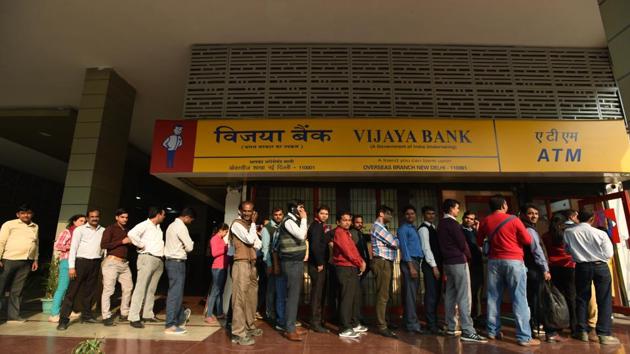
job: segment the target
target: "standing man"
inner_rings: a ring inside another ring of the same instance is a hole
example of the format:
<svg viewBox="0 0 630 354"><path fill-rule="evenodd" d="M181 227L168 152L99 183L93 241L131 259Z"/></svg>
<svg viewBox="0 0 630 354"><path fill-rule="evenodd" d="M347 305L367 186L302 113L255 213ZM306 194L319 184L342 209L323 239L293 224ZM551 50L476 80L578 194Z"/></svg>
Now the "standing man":
<svg viewBox="0 0 630 354"><path fill-rule="evenodd" d="M92 313L91 305L94 294L94 290L97 286L98 274L100 269L102 256L101 241L105 229L99 224L100 218L100 211L97 209L88 210L87 217L87 224L77 227L74 231L68 260L69 268L69 276L71 281L63 302L58 326L57 330L66 330L69 323L69 317L75 301L82 301L81 323L95 323L97 322Z"/></svg>
<svg viewBox="0 0 630 354"><path fill-rule="evenodd" d="M360 255L353 241L349 231L352 221L352 215L348 212L341 212L337 218L338 227L335 230L333 241L333 260L341 288L340 311L340 331L339 336L343 338L357 338L360 333L367 332L367 328L359 323L360 306L360 302L356 295L359 290L359 278L366 268L366 264Z"/></svg>
<svg viewBox="0 0 630 354"><path fill-rule="evenodd" d="M588 335L589 327L587 321L588 304L591 298L591 284L594 282L598 312L598 317L596 327L596 332L599 338L600 344L609 345L620 343L618 338L612 336L612 297L611 276L608 263L614 253L612 243L607 233L592 226L594 222L594 214L589 211L580 211L578 215L579 224L565 230L564 235L565 247L576 263L575 274L575 283L577 296L576 301L577 332L575 338L588 343Z"/></svg>
<svg viewBox="0 0 630 354"><path fill-rule="evenodd" d="M145 328L141 320L148 322L161 322L155 316L153 310L156 290L163 271L164 241L163 232L159 225L165 220L165 213L164 209L156 207L150 207L148 211L148 219L138 224L128 232L128 236L134 245L138 248L137 271L136 285L132 295L131 305L128 318L132 327L137 328ZM142 319L140 316L141 309L143 312Z"/></svg>
<svg viewBox="0 0 630 354"><path fill-rule="evenodd" d="M400 268L402 275L403 294L404 302L403 319L404 325L407 331L419 334L423 333L419 323L416 311L416 301L419 285L419 275L424 255L422 251L422 243L415 226L416 216L416 211L415 207L411 205L406 205L403 210L405 221L398 229L398 237L401 254Z"/></svg>
<svg viewBox="0 0 630 354"><path fill-rule="evenodd" d="M424 261L421 267L422 268L425 291L424 296L424 306L427 325L431 334L442 334L443 332L438 325L438 320L437 311L441 297L442 287L441 272L442 274L442 259L438 241L437 231L434 225L436 214L435 209L430 206L424 206L421 210L423 217L423 222L418 229L418 233L420 234L422 249L424 256Z"/></svg>
<svg viewBox="0 0 630 354"><path fill-rule="evenodd" d="M20 316L20 311L23 288L26 280L30 271L36 271L38 268L38 247L39 243L38 234L38 225L32 222L33 211L29 205L23 203L18 209L16 214L17 219L5 222L0 229L0 308L6 289L10 291L7 314L8 322L21 323L26 322Z"/></svg>
<svg viewBox="0 0 630 354"><path fill-rule="evenodd" d="M466 239L471 256L468 264L471 284L471 293L472 297L471 314L474 323L478 326L478 321L481 317L481 292L483 288L484 278L483 260L481 248L477 245L477 230L479 225L474 212L470 211L466 211L463 215L462 224L462 229Z"/></svg>
<svg viewBox="0 0 630 354"><path fill-rule="evenodd" d="M396 334L388 328L385 316L387 304L389 299L393 268L399 245L399 239L388 230L386 225L392 220L392 209L383 205L377 211L377 218L374 223L371 230L371 238L373 253L373 263L371 268L375 278L375 292L376 298L375 305L378 333L386 337L396 337Z"/></svg>
<svg viewBox="0 0 630 354"><path fill-rule="evenodd" d="M350 230L353 242L354 242L359 253L366 264L366 268L360 276L360 284L359 289L356 294L357 300L359 304L359 309L363 308L363 293L367 294L368 279L367 275L370 269L369 266L372 257L371 244L369 238L369 234L363 234L363 216L358 214L353 216L352 223ZM359 321L363 323L364 320L361 311L359 311Z"/></svg>
<svg viewBox="0 0 630 354"><path fill-rule="evenodd" d="M530 308L530 326L538 330L540 325L544 325L541 320L542 315L539 311L540 292L543 285L543 281L547 281L551 279L548 263L543 248L541 238L536 230L536 224L539 218L539 210L534 204L527 204L520 209L520 218L532 239L531 246L524 246L524 261L527 268L527 297Z"/></svg>
<svg viewBox="0 0 630 354"><path fill-rule="evenodd" d="M328 242L326 235L330 228L326 223L329 217L330 209L326 206L322 206L317 209L317 215L314 221L307 230L307 237L309 244L308 271L311 281L311 295L310 299L311 311L311 329L316 332L323 333L329 332L323 325L322 319L324 284L325 286Z"/></svg>
<svg viewBox="0 0 630 354"><path fill-rule="evenodd" d="M280 324L278 320L283 318L284 314L276 314L276 276L273 271L273 266L271 248L273 236L276 230L284 217L283 209L276 207L272 210L271 220L264 227L261 234L263 260L266 264L267 276L267 283L265 307L265 317L270 321L273 326ZM282 322L282 326L284 326L284 322Z"/></svg>
<svg viewBox="0 0 630 354"><path fill-rule="evenodd" d="M256 227L257 213L254 209L254 204L250 201L242 201L239 207L239 217L233 221L230 227L230 241L234 248L234 262L232 268L232 331L232 343L243 345L255 345L254 337L263 335L262 329L256 328L254 315L257 304L257 289L256 250L260 249L262 245L261 241L258 237Z"/></svg>
<svg viewBox="0 0 630 354"><path fill-rule="evenodd" d="M185 325L191 314L191 310L183 307L183 300L186 275L186 266L187 254L193 250L194 243L190 237L187 225L189 225L195 220L196 216L194 209L186 207L182 209L179 216L168 227L166 233L166 238L164 250L165 259L165 267L167 272L169 283L166 305L166 311L165 334L182 334L186 333Z"/></svg>
<svg viewBox="0 0 630 354"><path fill-rule="evenodd" d="M499 194L490 198L489 206L492 213L481 222L478 234L478 243L487 238L489 243L487 289L487 320L488 338L493 339L502 339L500 311L505 285L511 296L513 313L515 317L516 329L516 338L519 345L524 346L540 345L540 341L532 338L530 323L530 315L527 301L526 282L527 274L523 259L524 254L523 247L531 245L532 239L521 221L516 217L507 214L508 206L506 199Z"/></svg>
<svg viewBox="0 0 630 354"><path fill-rule="evenodd" d="M106 250L107 256L102 264L103 286L103 290L101 300L101 309L104 326L114 326L114 319L110 310L110 298L114 293L117 280L121 284L122 296L120 308L120 316L121 320L127 320L133 287L132 275L129 267L129 263L127 259L128 245L132 242L127 235L128 212L124 209L117 209L115 215L116 222L105 229L101 241L101 248Z"/></svg>
<svg viewBox="0 0 630 354"><path fill-rule="evenodd" d="M286 338L292 341L302 341L307 331L301 328L296 327L296 322L299 304L299 300L303 281L304 259L306 255L307 217L303 202L290 202L287 208L287 215L282 222L278 230L278 248L282 273L286 277L287 283L287 295L285 316L286 324Z"/></svg>
<svg viewBox="0 0 630 354"><path fill-rule="evenodd" d="M459 214L460 203L453 199L446 199L443 203L443 209L444 216L440 221L438 227L438 240L444 264L444 272L446 277L445 292L445 315L448 326L448 335L455 335L457 320L457 308L459 312L459 318L462 331L461 340L469 342L479 342L486 343L486 339L476 333L470 314L471 306L470 276L468 266L468 261L471 257L470 251L461 227L456 218Z"/></svg>

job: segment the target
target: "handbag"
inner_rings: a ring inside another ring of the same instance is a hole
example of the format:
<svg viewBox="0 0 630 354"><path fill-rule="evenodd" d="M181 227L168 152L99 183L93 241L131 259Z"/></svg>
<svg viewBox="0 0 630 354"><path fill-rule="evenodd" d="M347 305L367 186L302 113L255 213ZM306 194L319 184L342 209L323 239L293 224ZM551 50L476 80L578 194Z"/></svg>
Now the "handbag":
<svg viewBox="0 0 630 354"><path fill-rule="evenodd" d="M487 257L489 253L490 249L490 243L493 236L506 224L510 221L516 218L514 215L510 216L498 225L493 231L493 232L486 237L483 242L482 251L483 255Z"/></svg>

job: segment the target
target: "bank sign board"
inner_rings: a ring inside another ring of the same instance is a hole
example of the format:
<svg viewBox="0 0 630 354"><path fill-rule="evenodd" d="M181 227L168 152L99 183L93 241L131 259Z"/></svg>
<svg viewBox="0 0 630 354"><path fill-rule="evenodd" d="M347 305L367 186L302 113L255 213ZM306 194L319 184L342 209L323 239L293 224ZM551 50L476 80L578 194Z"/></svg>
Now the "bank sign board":
<svg viewBox="0 0 630 354"><path fill-rule="evenodd" d="M312 175L331 176L365 174L400 175L430 173L458 174L465 173L517 172L521 173L558 172L630 173L630 144L623 121L576 121L540 120L372 118L298 118L294 119L218 119L196 120L160 120L155 123L151 168L152 174L196 174L208 176L237 176Z"/></svg>

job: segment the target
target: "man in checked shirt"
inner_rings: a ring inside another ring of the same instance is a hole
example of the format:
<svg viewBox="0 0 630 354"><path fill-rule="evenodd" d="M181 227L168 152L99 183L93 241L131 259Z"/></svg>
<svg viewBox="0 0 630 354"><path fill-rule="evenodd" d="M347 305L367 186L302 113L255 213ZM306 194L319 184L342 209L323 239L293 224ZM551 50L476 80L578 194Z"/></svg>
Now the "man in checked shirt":
<svg viewBox="0 0 630 354"><path fill-rule="evenodd" d="M378 333L386 337L396 337L396 334L388 328L385 317L387 304L389 297L389 291L392 279L393 265L396 258L399 245L398 238L389 231L386 226L392 219L393 210L383 204L377 211L377 217L371 229L371 240L373 252L373 258L371 268L375 278L375 284L376 300L375 305L377 321Z"/></svg>

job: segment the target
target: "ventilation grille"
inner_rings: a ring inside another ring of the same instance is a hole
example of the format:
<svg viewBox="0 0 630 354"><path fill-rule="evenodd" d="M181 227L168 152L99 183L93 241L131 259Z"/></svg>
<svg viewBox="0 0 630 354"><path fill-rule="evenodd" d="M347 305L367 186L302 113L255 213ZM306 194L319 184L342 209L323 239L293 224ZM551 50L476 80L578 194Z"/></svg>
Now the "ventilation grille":
<svg viewBox="0 0 630 354"><path fill-rule="evenodd" d="M183 117L191 119L216 118L313 116L318 117L408 117L598 119L619 119L623 117L617 86L614 81L606 49L564 49L503 47L311 45L194 45L193 49Z"/></svg>

